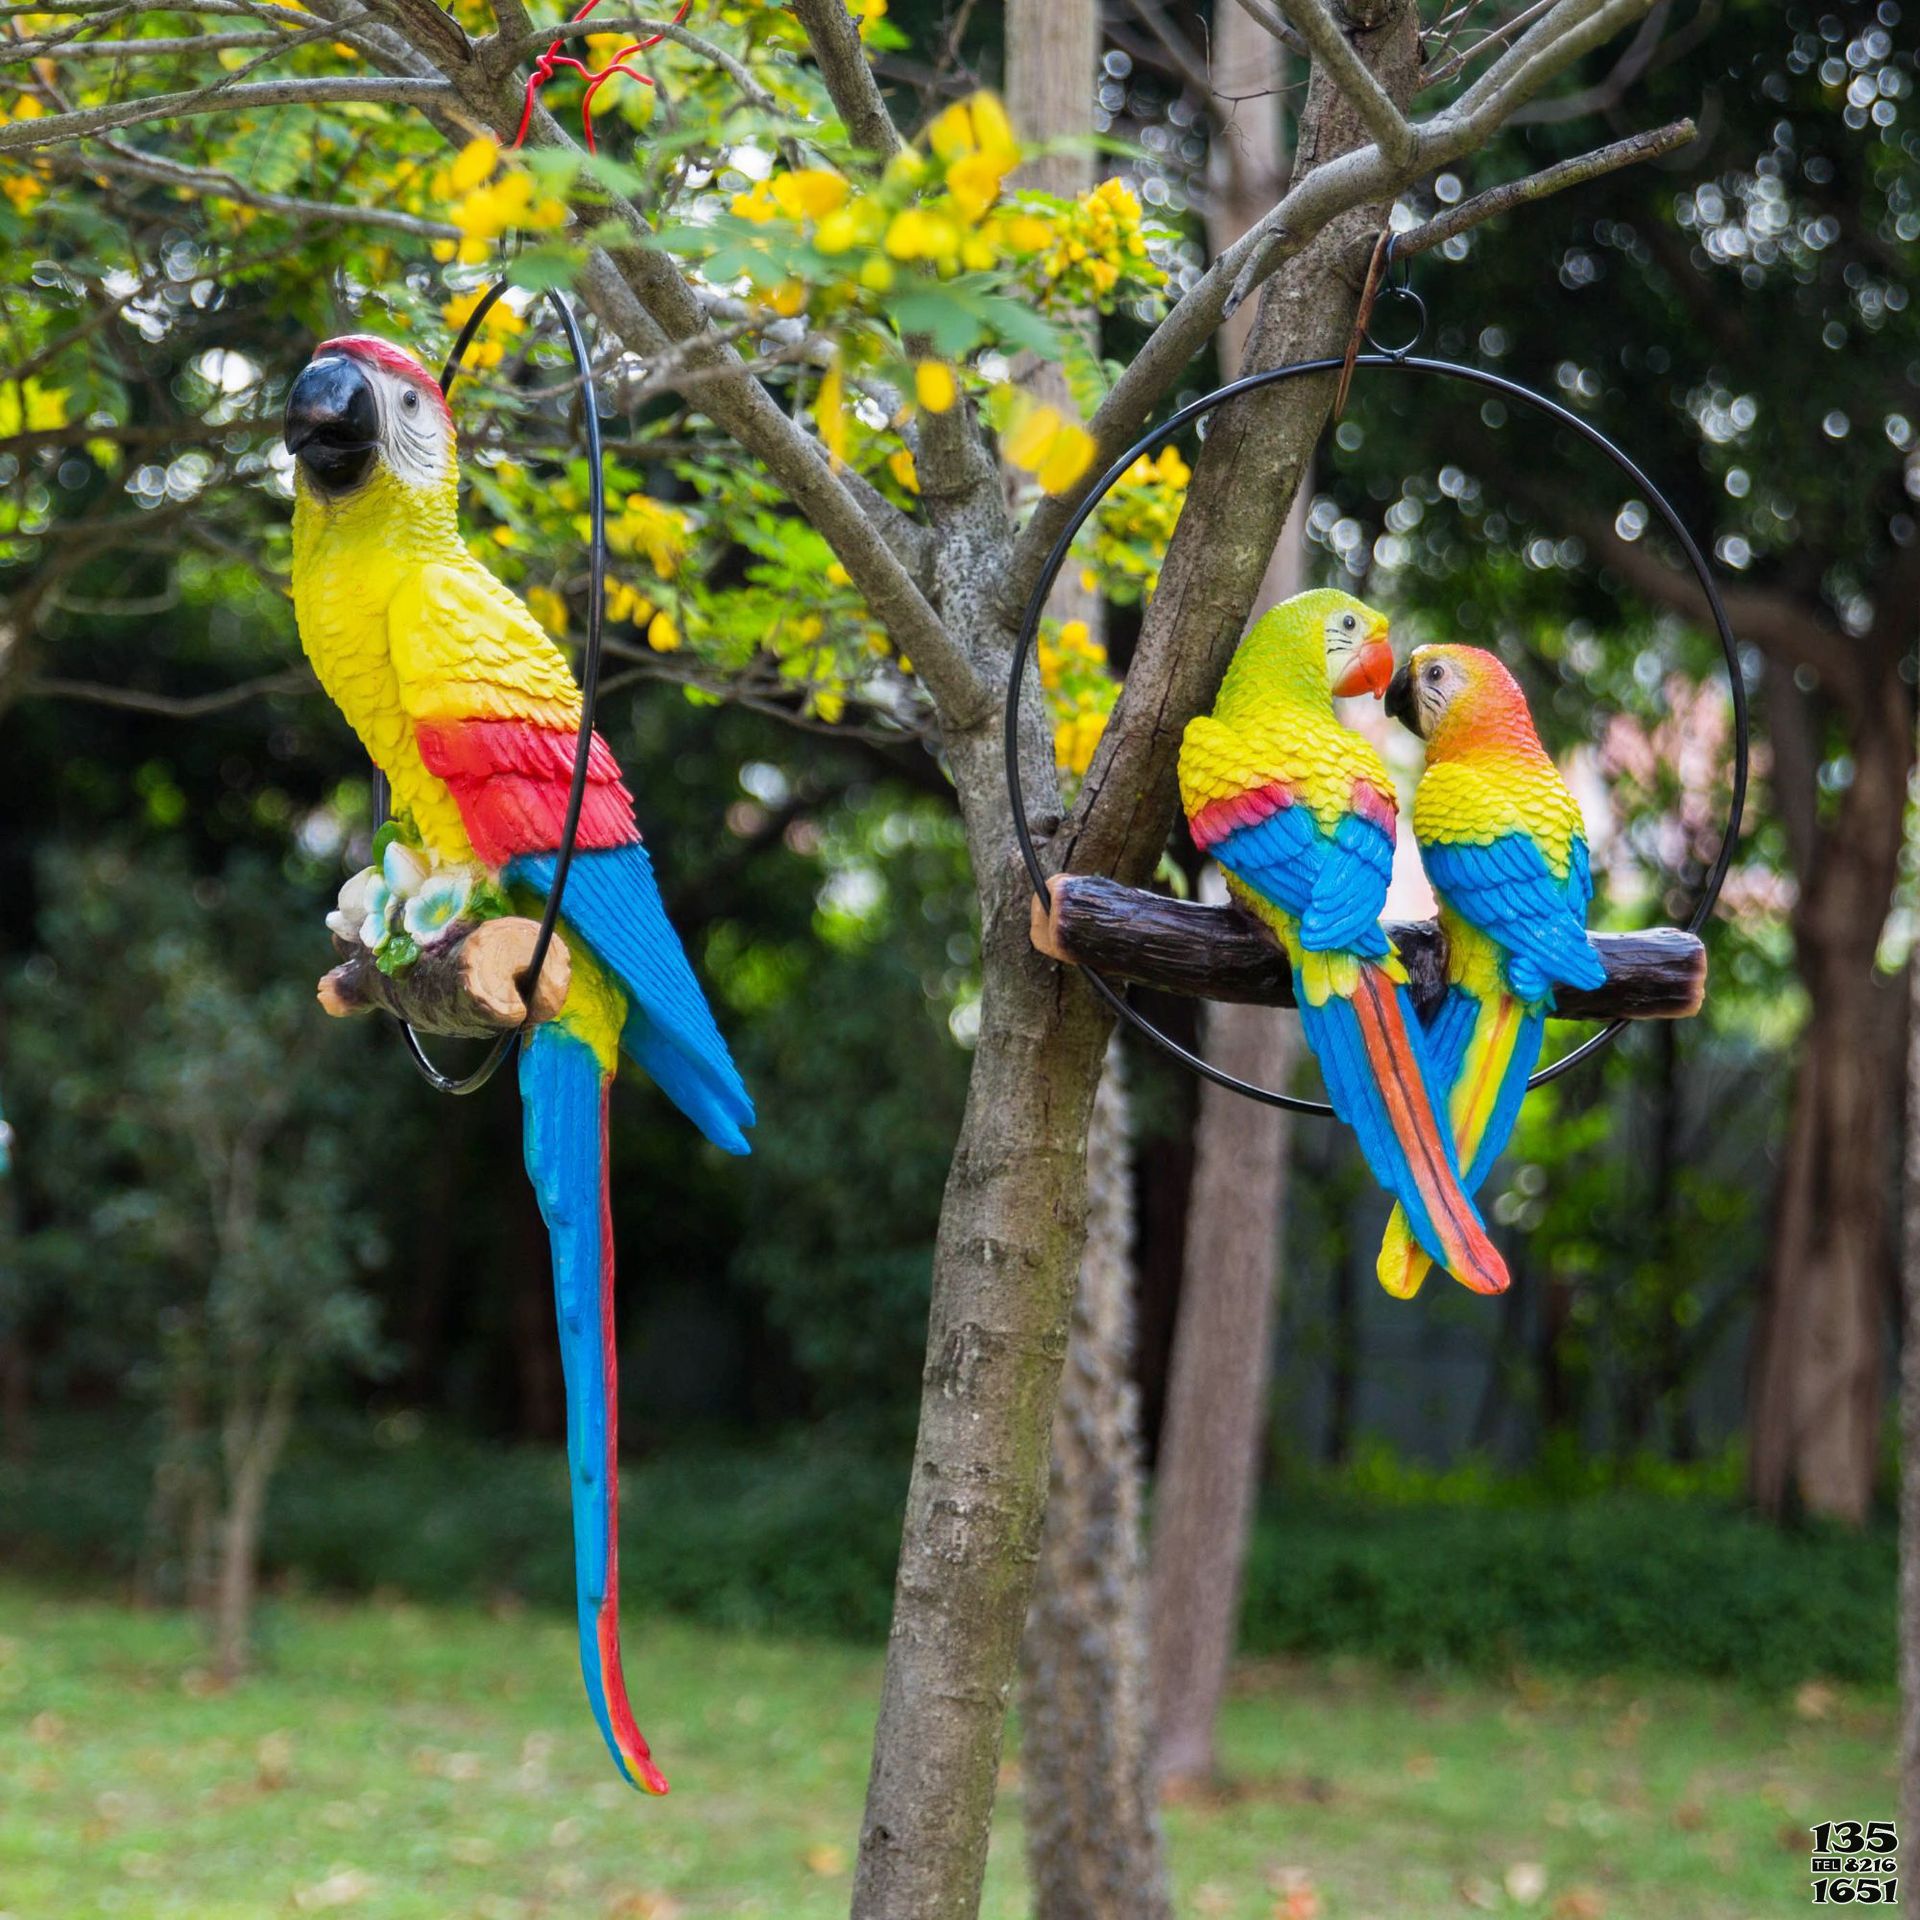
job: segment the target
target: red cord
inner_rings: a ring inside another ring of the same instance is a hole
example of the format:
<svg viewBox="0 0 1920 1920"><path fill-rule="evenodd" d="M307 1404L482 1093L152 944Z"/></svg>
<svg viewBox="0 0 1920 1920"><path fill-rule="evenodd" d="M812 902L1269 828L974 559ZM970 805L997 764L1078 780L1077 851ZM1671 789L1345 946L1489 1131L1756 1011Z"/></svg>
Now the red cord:
<svg viewBox="0 0 1920 1920"><path fill-rule="evenodd" d="M538 92L561 66L580 74L587 82L582 104L583 132L588 153L597 152L593 127L592 104L595 92L617 73L653 87L653 79L624 64L632 54L651 48L666 37L663 33L623 46L607 66L596 73L578 59L560 52L565 40L558 37L539 57L526 83L523 111L518 130L510 145L510 150L520 150L528 133ZM586 0L570 18L569 24L583 20L599 6L601 0ZM682 0L673 17L673 24L681 24L689 11L693 0Z"/></svg>

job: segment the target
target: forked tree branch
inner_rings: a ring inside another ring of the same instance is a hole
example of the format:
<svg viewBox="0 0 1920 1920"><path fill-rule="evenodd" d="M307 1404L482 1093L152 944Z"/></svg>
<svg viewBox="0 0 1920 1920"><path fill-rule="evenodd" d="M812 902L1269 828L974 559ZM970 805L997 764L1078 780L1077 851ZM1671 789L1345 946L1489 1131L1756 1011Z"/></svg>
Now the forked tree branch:
<svg viewBox="0 0 1920 1920"><path fill-rule="evenodd" d="M1416 139L1414 129L1360 58L1322 0L1278 0L1281 7L1311 51L1313 57L1353 107L1384 157L1395 167L1406 167L1414 158Z"/></svg>
<svg viewBox="0 0 1920 1920"><path fill-rule="evenodd" d="M1520 207L1633 164L1661 157L1690 143L1698 133L1693 119L1685 118L1556 164L1463 201L1434 218L1396 236L1395 257L1408 258L1423 253L1476 226Z"/></svg>
<svg viewBox="0 0 1920 1920"><path fill-rule="evenodd" d="M288 105L370 103L424 107L448 105L457 97L445 81L407 78L325 77L289 79L232 85L220 81L201 89L146 97L0 124L0 153L23 151L89 138L129 126L227 112L249 112Z"/></svg>
<svg viewBox="0 0 1920 1920"><path fill-rule="evenodd" d="M1391 197L1426 172L1464 157L1482 146L1516 104L1547 84L1588 49L1649 9L1656 0L1562 0L1459 101L1413 126L1413 158L1403 166L1390 162L1377 144L1357 148L1313 169L1295 183L1263 220L1216 259L1175 306L1120 376L1088 425L1098 450L1087 480L1066 494L1046 497L1034 510L1017 543L1002 595L1003 618L1016 623L1049 551L1087 491L1109 463L1141 430L1150 414L1203 350L1227 311L1310 243L1330 222L1356 206Z"/></svg>

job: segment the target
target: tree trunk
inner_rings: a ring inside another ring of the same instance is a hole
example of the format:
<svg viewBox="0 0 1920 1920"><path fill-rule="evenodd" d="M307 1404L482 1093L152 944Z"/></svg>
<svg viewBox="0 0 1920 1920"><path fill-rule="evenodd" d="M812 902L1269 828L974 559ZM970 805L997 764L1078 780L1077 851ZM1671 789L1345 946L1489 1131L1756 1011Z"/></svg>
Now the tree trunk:
<svg viewBox="0 0 1920 1920"><path fill-rule="evenodd" d="M1899 1760L1898 1822L1902 1835L1920 1836L1920 950L1909 959L1902 1264L1904 1327L1900 1376L1900 1566L1898 1596L1899 1675L1902 1703Z"/></svg>
<svg viewBox="0 0 1920 1920"><path fill-rule="evenodd" d="M236 1413L227 1438L228 1475L227 1506L221 1525L220 1556L213 1600L213 1656L215 1669L222 1681L231 1682L245 1674L250 1658L252 1618L257 1587L259 1544L268 1486L290 1431L297 1377L292 1362L282 1362L274 1371L266 1393L253 1419Z"/></svg>
<svg viewBox="0 0 1920 1920"><path fill-rule="evenodd" d="M944 738L982 905L982 1022L935 1249L927 1366L852 1909L854 1920L972 1920L978 1910L1005 1714L1044 1516L1052 1417L1084 1232L1086 1131L1108 1019L1086 986L1035 952L1029 938L1031 887L1013 851L997 714L947 733ZM1243 624L1331 394L1313 382L1311 391L1237 409L1210 432L1148 623L1203 616L1195 647L1162 659L1140 711L1185 718L1190 695L1160 685L1166 668L1213 669ZM1029 682L1018 766L1048 858L1106 870L1150 871L1171 816L1171 738L1111 822L1097 806L1067 836L1036 800L1054 784L1050 737L1034 720L1038 678ZM1255 332L1280 353L1337 351L1350 327L1356 291L1345 266L1383 211L1368 204L1332 221L1268 283ZM936 527L948 627L976 657L1005 656L1007 618L986 555L999 550L984 491L936 487L922 496ZM1386 0L1355 48L1398 100L1410 99L1417 72L1416 16L1404 0ZM1358 118L1318 80L1310 90L1303 147L1324 160L1364 142Z"/></svg>
<svg viewBox="0 0 1920 1920"><path fill-rule="evenodd" d="M855 1920L971 1920L977 1914L1007 1707L1045 1514L1053 1411L1085 1229L1085 1135L1109 1023L1090 989L1036 954L1027 937L1030 886L1009 852L995 727L952 742L957 786L975 801L968 823L984 897L981 1026L936 1243L923 1395L852 1909Z"/></svg>
<svg viewBox="0 0 1920 1920"><path fill-rule="evenodd" d="M1150 1620L1158 1763L1163 1787L1176 1791L1212 1780L1218 1769L1214 1733L1235 1641L1270 1379L1271 1320L1278 1281L1289 1123L1283 1111L1252 1103L1210 1082L1200 1092L1184 1267L1159 1460L1152 1553ZM1213 145L1214 210L1209 218L1209 245L1216 255L1231 246L1279 198L1287 165L1279 106L1287 62L1280 42L1239 5L1215 13L1212 69L1220 128ZM1239 1078L1270 1087L1284 1086L1298 1057L1299 1035L1295 1016L1223 1003L1210 1006L1205 1023L1208 1058ZM1286 598L1305 585L1305 514L1310 488L1304 476L1256 600L1256 611ZM1221 372L1239 373L1255 313L1244 305L1220 329Z"/></svg>
<svg viewBox="0 0 1920 1920"><path fill-rule="evenodd" d="M1889 995L1876 980L1874 961L1897 872L1912 746L1906 696L1896 679L1877 712L1859 717L1853 780L1804 869L1793 919L1798 968L1809 1002L1778 1193L1766 1301L1756 1334L1751 1421L1751 1491L1760 1508L1776 1517L1794 1508L1859 1524L1869 1511L1876 1469L1886 1310L1892 1289L1891 1143L1897 1136L1897 1048L1890 1045Z"/></svg>
<svg viewBox="0 0 1920 1920"><path fill-rule="evenodd" d="M1133 1211L1129 1113L1119 1043L1114 1041L1095 1100L1087 1155L1088 1225L1068 1355L1054 1421L1052 1482L1035 1591L1023 1645L1023 1781L1029 1868L1038 1920L1171 1920L1150 1762L1137 1399L1131 1379Z"/></svg>
<svg viewBox="0 0 1920 1920"><path fill-rule="evenodd" d="M1163 1786L1177 1788L1208 1782L1216 1775L1215 1726L1236 1637L1243 1570L1264 1430L1289 1130L1288 1116L1208 1083L1202 1091L1184 1276L1155 1494L1150 1611L1158 1760ZM1277 1011L1222 1003L1208 1009L1208 1056L1228 1070L1267 1085L1284 1084L1298 1055L1297 1016Z"/></svg>
<svg viewBox="0 0 1920 1920"><path fill-rule="evenodd" d="M1023 1770L1030 1877L1038 1920L1152 1920L1171 1911L1149 1766L1138 1400L1131 1379L1134 1275L1129 1111L1118 1046L1110 1043L1088 1142L1089 1223L1051 1449L1050 1497L1023 1648ZM1093 181L1089 153L1070 143L1090 135L1101 31L1096 0L1010 0L1006 19L1008 112L1024 138L1055 147L1023 166L1019 183L1062 196L1081 194ZM1104 607L1071 567L1053 589L1048 611L1056 620L1081 620L1101 639ZM1074 409L1062 369L1046 364L1027 383L1039 399L1070 412ZM1082 317L1090 348L1098 348L1097 316Z"/></svg>

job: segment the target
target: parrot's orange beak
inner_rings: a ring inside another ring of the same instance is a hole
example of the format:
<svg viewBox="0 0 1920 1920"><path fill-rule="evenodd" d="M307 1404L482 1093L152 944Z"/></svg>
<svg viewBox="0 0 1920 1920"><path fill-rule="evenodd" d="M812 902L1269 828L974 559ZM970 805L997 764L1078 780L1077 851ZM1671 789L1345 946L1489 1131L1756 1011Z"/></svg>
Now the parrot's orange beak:
<svg viewBox="0 0 1920 1920"><path fill-rule="evenodd" d="M1395 662L1383 623L1361 646L1332 692L1339 697L1354 697L1366 692L1378 699L1384 695L1393 675Z"/></svg>

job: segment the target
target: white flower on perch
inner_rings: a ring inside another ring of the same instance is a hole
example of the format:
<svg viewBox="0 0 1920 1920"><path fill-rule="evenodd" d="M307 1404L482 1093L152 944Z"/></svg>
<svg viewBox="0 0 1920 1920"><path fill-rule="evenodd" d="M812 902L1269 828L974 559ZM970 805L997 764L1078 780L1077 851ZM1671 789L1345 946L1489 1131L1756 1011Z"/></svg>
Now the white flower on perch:
<svg viewBox="0 0 1920 1920"><path fill-rule="evenodd" d="M379 876L374 868L368 867L351 876L339 890L336 910L328 914L326 922L329 931L345 941L353 942L360 939L370 912L370 892Z"/></svg>
<svg viewBox="0 0 1920 1920"><path fill-rule="evenodd" d="M405 931L421 946L427 946L459 919L466 908L471 894L471 879L463 870L449 869L431 874L405 902L402 917Z"/></svg>

